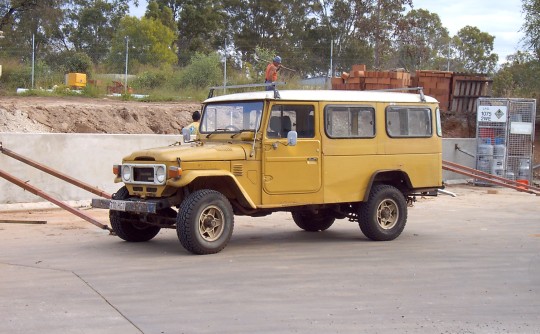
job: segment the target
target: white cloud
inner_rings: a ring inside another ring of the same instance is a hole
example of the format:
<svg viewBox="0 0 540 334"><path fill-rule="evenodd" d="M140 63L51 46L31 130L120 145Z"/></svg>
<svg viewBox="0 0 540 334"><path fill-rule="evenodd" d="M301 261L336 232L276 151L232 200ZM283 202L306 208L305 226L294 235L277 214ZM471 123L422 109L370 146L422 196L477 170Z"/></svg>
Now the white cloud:
<svg viewBox="0 0 540 334"><path fill-rule="evenodd" d="M495 37L493 52L498 54L500 63L504 61L508 55L514 53L521 49L521 40L524 36L520 31L523 21L521 0L507 0L503 1L485 0L452 0L451 2L438 0L413 0L414 9L422 8L439 15L443 24L449 31L451 35L455 35L461 28L468 25L478 27L481 31L486 32Z"/></svg>

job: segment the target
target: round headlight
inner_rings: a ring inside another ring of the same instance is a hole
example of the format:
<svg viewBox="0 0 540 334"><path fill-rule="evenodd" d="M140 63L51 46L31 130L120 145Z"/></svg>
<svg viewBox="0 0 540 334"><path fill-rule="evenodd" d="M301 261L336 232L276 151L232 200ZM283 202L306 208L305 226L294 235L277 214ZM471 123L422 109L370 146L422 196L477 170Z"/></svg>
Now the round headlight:
<svg viewBox="0 0 540 334"><path fill-rule="evenodd" d="M125 181L130 181L131 179L131 167L126 165L123 165L122 168L122 179Z"/></svg>
<svg viewBox="0 0 540 334"><path fill-rule="evenodd" d="M156 170L156 178L159 183L163 183L165 181L166 177L166 171L164 167L162 166L158 166Z"/></svg>

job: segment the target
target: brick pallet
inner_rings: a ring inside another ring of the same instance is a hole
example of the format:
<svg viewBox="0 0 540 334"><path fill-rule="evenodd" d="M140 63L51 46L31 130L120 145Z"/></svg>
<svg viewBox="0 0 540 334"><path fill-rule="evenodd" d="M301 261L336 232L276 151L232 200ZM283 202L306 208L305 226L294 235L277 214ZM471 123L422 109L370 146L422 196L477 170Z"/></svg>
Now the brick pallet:
<svg viewBox="0 0 540 334"><path fill-rule="evenodd" d="M475 105L477 98L491 95L490 89L492 80L483 75L467 74L444 71L417 70L412 78L410 73L401 70L387 71L367 71L365 65L353 65L350 72L343 72L341 77L336 77L331 79L332 89L337 90L383 90L416 87L422 87L425 95L431 96L438 100L442 111L468 112L475 111Z"/></svg>

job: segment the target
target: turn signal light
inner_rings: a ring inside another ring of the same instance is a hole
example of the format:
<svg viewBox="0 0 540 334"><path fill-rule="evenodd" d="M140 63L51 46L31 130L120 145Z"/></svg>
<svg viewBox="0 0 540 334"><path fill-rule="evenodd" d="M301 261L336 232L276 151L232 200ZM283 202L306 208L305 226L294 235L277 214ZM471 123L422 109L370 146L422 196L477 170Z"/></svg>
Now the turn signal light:
<svg viewBox="0 0 540 334"><path fill-rule="evenodd" d="M180 167L174 166L170 166L168 172L168 177L171 178L180 178L182 174L182 170Z"/></svg>
<svg viewBox="0 0 540 334"><path fill-rule="evenodd" d="M120 176L121 165L113 165L113 174L116 176Z"/></svg>

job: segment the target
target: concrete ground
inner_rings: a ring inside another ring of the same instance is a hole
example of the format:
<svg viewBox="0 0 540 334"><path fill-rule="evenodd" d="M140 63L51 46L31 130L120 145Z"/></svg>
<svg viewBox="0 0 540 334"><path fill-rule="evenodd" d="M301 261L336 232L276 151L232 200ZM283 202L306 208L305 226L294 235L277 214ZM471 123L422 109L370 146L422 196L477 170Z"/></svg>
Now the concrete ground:
<svg viewBox="0 0 540 334"><path fill-rule="evenodd" d="M327 232L309 233L297 228L289 214L275 214L262 218L237 217L233 238L225 250L215 255L197 256L187 253L179 243L174 230L165 230L150 242L137 244L124 242L68 213L58 210L40 211L0 212L0 220L46 220L47 224L0 223L0 333L286 333L540 333L540 197L498 188L498 194L487 194L488 187L453 186L447 189L459 195L420 199L409 211L408 224L400 238L390 242L371 242L364 237L355 223L339 220ZM107 222L107 211L87 210L89 214L103 222Z"/></svg>

